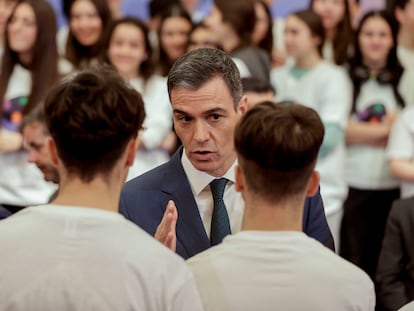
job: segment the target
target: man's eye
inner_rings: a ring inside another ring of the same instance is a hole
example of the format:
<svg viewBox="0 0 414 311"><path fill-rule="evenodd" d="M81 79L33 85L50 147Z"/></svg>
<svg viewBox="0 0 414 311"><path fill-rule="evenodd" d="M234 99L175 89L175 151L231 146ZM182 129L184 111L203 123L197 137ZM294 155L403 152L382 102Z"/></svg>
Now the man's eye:
<svg viewBox="0 0 414 311"><path fill-rule="evenodd" d="M221 117L221 115L217 114L213 114L212 116L211 114L211 119L215 121L219 120Z"/></svg>

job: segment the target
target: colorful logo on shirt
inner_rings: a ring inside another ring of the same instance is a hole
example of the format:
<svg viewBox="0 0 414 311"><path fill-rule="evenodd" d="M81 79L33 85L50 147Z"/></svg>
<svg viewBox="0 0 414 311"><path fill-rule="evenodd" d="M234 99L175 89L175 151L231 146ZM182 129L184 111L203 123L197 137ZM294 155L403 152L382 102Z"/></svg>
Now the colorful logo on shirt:
<svg viewBox="0 0 414 311"><path fill-rule="evenodd" d="M365 109L357 113L357 120L363 122L378 123L382 122L385 117L387 113L386 108L383 104L379 103L376 103L369 106Z"/></svg>
<svg viewBox="0 0 414 311"><path fill-rule="evenodd" d="M18 131L18 129L23 117L22 111L26 104L27 104L28 100L27 96L18 97L4 101L3 104L3 111L1 123L2 127L8 130L13 131Z"/></svg>

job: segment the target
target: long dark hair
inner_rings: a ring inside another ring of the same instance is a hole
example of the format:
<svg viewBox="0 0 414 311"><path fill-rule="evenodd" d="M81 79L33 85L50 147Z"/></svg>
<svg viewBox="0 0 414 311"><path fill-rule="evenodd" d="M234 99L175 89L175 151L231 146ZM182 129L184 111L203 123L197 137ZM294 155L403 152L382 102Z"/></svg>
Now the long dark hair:
<svg viewBox="0 0 414 311"><path fill-rule="evenodd" d="M159 47L159 56L158 61L162 77L163 76L167 76L171 68L175 61L170 59L165 50L161 41L161 34L164 23L168 18L175 17L179 17L187 20L191 26L192 29L192 22L191 18L187 12L183 8L180 4L173 4L168 7L161 15L160 22L158 29Z"/></svg>
<svg viewBox="0 0 414 311"><path fill-rule="evenodd" d="M321 17L313 11L309 9L305 9L307 10L303 10L292 13L291 15L296 17L298 18L307 25L311 32L312 36L320 38L320 41L317 47L320 56L322 57L322 50L325 39L325 30L323 26Z"/></svg>
<svg viewBox="0 0 414 311"><path fill-rule="evenodd" d="M391 30L393 42L393 47L390 49L385 67L381 72L387 72L389 77L389 83L393 90L394 95L398 105L403 108L405 105L404 101L398 90L398 85L403 74L404 70L397 56L397 45L398 25L392 15L383 9L382 11L371 11L364 15L361 20L355 34L354 47L354 55L349 62L349 72L353 85L354 90L353 93L353 103L351 112L354 113L356 110L356 99L358 98L364 80L359 77L360 68L369 71L363 62L363 57L359 43L359 38L363 25L371 18L378 17L384 20L389 26Z"/></svg>
<svg viewBox="0 0 414 311"><path fill-rule="evenodd" d="M37 104L43 100L51 87L55 84L58 79L58 54L56 44L56 32L57 28L55 14L50 4L44 0L19 0L6 24L5 39L5 44L0 76L0 99L3 101L9 85L9 81L16 64L21 64L30 70L32 83L28 101L23 110L24 115L31 111ZM30 5L34 12L36 21L37 35L33 49L31 62L28 64L22 64L18 54L10 49L10 40L8 30L10 22L13 18L17 8L24 3ZM3 112L3 105L0 106L0 116Z"/></svg>
<svg viewBox="0 0 414 311"><path fill-rule="evenodd" d="M110 24L112 19L110 10L106 0L89 0L95 7L96 9L102 24L102 29L101 34L98 40L94 45L90 46L85 46L80 43L75 37L72 32L70 27L66 44L65 57L72 63L74 67L78 69L82 67L82 61L85 60L89 61L94 58L99 56L100 52L101 53L106 33ZM74 3L78 0L69 0L64 3L64 13L69 21L71 17L71 10Z"/></svg>
<svg viewBox="0 0 414 311"><path fill-rule="evenodd" d="M125 17L120 19L113 21L110 26L104 42L104 53L101 58L105 62L112 65L108 55L109 46L114 32L118 26L123 25L130 25L134 26L140 30L142 34L144 39L145 49L147 57L140 65L139 71L145 82L152 76L154 72L153 51L149 38L149 32L147 26L140 20L136 18L132 17Z"/></svg>
<svg viewBox="0 0 414 311"><path fill-rule="evenodd" d="M337 26L335 37L332 42L333 46L334 54L334 62L338 65L342 65L346 63L349 57L349 52L353 42L353 33L351 21L349 5L347 0L343 0L343 1L345 7L345 11L344 16ZM315 0L311 0L309 8L312 9L314 1Z"/></svg>
<svg viewBox="0 0 414 311"><path fill-rule="evenodd" d="M258 47L259 47L266 51L270 56L272 55L273 45L274 44L273 39L273 28L272 30L273 25L273 21L270 10L267 4L262 0L256 0L255 3L263 7L264 11L265 10L268 23L268 29L264 38L258 43Z"/></svg>

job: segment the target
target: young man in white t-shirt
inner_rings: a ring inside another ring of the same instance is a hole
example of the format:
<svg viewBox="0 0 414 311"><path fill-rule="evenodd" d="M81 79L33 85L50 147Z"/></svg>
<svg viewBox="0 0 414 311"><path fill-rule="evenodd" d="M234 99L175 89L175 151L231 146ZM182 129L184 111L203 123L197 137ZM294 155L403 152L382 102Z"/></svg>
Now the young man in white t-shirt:
<svg viewBox="0 0 414 311"><path fill-rule="evenodd" d="M314 170L318 153L324 134L324 126L315 110L296 104L286 105L264 102L250 109L242 118L235 131L235 147L237 151L239 164L236 168L236 189L241 193L245 203L242 231L226 237L222 243L203 252L189 259L188 263L193 272L199 287L205 310L268 310L272 309L289 310L374 310L375 296L373 283L363 271L341 258L318 242L303 233L301 223L305 198L314 194L319 187L319 174Z"/></svg>
<svg viewBox="0 0 414 311"><path fill-rule="evenodd" d="M2 266L0 273L0 310L192 310L202 310L201 303L192 274L183 260L118 213L119 196L129 169L133 162L138 142L137 136L145 116L142 98L136 91L128 87L120 77L108 69L94 69L81 73L53 89L45 101L46 122L52 138L48 140L52 162L57 166L60 179L60 187L56 198L49 205L30 207L0 222L0 255Z"/></svg>

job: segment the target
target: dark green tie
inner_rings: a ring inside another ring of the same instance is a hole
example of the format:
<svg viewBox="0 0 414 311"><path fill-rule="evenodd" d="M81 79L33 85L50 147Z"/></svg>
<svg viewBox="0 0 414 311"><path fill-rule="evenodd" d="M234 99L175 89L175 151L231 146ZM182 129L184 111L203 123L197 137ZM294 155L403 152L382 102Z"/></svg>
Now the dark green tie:
<svg viewBox="0 0 414 311"><path fill-rule="evenodd" d="M211 182L210 186L214 202L214 206L211 224L210 240L212 246L221 243L224 237L232 233L231 231L229 219L225 204L224 205L223 196L225 187L228 181L225 177L220 179L216 179Z"/></svg>

